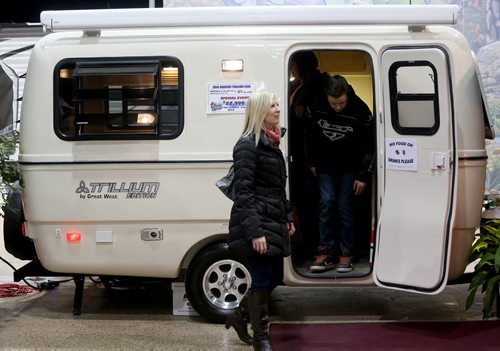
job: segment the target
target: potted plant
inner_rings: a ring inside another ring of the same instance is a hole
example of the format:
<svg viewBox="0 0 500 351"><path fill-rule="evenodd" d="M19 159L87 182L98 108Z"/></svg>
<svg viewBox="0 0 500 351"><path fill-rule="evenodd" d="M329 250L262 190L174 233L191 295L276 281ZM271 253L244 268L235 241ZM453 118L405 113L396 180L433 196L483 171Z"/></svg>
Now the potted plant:
<svg viewBox="0 0 500 351"><path fill-rule="evenodd" d="M498 319L500 309L498 305L500 301L500 293L499 289L500 277L500 220L496 219L487 222L480 227L480 229L476 235L476 239L472 247L469 259L469 263L476 263L474 270L472 279L469 286L469 294L466 303L466 309L469 309L473 303L476 294L479 288L483 296L483 319L488 319L491 315L495 300L497 304L497 317Z"/></svg>
<svg viewBox="0 0 500 351"><path fill-rule="evenodd" d="M21 180L21 174L17 162L11 161L11 156L14 154L18 144L19 138L19 134L15 131L6 135L0 135L0 196L1 194L0 205L6 204L7 207L8 205L6 201L9 189L13 186L13 184ZM0 216L3 217L4 213L0 210Z"/></svg>

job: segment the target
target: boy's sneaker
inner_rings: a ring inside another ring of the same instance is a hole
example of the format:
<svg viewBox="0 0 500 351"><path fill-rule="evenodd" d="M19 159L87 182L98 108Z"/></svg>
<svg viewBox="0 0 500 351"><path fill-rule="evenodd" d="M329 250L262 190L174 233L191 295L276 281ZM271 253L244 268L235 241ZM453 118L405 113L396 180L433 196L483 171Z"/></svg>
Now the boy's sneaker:
<svg viewBox="0 0 500 351"><path fill-rule="evenodd" d="M350 256L341 256L339 262L339 263L337 266L336 271L340 273L347 273L352 271L353 270L352 261L352 257Z"/></svg>
<svg viewBox="0 0 500 351"><path fill-rule="evenodd" d="M322 272L333 268L334 264L333 263L333 259L332 255L321 254L316 256L315 255L315 260L311 266L310 267L310 271L313 272Z"/></svg>

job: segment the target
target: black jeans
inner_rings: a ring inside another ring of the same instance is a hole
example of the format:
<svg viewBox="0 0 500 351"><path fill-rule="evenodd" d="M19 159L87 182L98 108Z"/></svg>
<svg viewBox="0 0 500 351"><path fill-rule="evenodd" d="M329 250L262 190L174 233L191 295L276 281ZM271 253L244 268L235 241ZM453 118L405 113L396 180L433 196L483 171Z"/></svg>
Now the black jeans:
<svg viewBox="0 0 500 351"><path fill-rule="evenodd" d="M283 277L283 257L279 256L271 256L257 255L248 257L248 264L252 280L250 290L252 292L259 292L266 291L270 293L275 287L282 283Z"/></svg>

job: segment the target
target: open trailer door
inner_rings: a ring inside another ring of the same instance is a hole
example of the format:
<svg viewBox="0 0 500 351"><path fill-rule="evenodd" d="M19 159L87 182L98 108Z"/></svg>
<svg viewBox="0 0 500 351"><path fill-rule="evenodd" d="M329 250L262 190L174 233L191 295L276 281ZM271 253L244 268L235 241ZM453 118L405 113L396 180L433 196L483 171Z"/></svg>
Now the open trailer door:
<svg viewBox="0 0 500 351"><path fill-rule="evenodd" d="M451 97L448 55L440 47L397 47L386 50L382 56L381 76L383 87L384 102L383 119L385 140L384 165L384 185L374 265L374 278L377 285L402 290L409 290L431 294L440 292L446 285L448 250L453 220L453 203L455 196L455 184L456 164L454 116Z"/></svg>

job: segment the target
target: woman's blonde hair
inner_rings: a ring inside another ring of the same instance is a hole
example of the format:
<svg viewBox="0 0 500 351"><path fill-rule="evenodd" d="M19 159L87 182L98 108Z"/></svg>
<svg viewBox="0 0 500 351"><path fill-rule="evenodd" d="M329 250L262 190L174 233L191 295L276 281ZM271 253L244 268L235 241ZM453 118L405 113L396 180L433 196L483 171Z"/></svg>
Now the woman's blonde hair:
<svg viewBox="0 0 500 351"><path fill-rule="evenodd" d="M266 117L268 112L272 105L273 100L276 96L272 93L265 90L255 92L248 98L246 107L245 116L245 123L243 132L241 138L254 133L255 135L256 146L260 140L260 136L263 126L265 117Z"/></svg>

